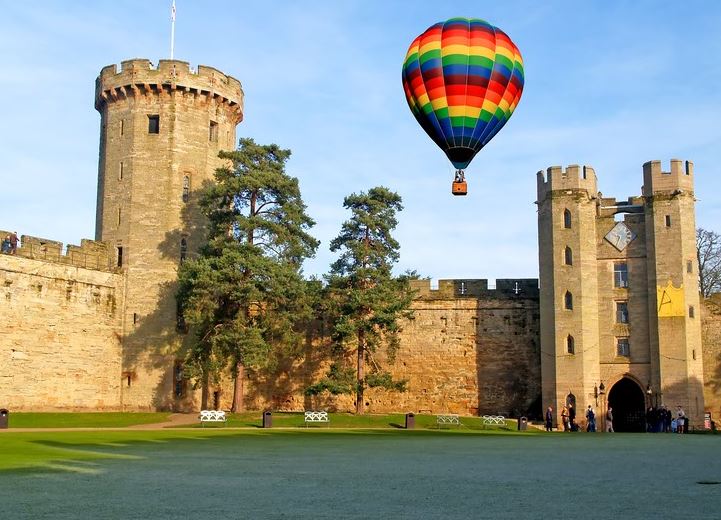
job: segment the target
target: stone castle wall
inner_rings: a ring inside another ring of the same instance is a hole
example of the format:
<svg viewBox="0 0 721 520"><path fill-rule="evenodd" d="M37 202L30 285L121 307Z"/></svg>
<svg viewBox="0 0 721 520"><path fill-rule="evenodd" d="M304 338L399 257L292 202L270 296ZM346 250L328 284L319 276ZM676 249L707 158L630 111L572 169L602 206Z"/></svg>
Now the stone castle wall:
<svg viewBox="0 0 721 520"><path fill-rule="evenodd" d="M390 366L382 353L368 364L370 369L374 361L391 372L394 378L408 380L408 391L400 393L368 388L365 393L367 413L412 412L440 413L444 412L468 415L505 413L540 413L540 361L538 290L537 280L497 280L496 289L488 289L488 280L441 280L438 289L432 290L428 280L414 282L418 295L413 304L414 318L403 323L400 346L394 361ZM312 408L346 411L355 410L352 396L305 396L302 390L325 375L330 361L327 357L327 339L309 345L303 357L272 374L248 374L244 384L246 390L245 409L301 410ZM220 407L229 408L233 386L227 382L221 388Z"/></svg>
<svg viewBox="0 0 721 520"><path fill-rule="evenodd" d="M704 379L704 398L706 411L711 411L713 420L721 426L721 294L716 294L703 302L702 311L702 332Z"/></svg>
<svg viewBox="0 0 721 520"><path fill-rule="evenodd" d="M23 238L23 246L16 255L0 255L0 322L2 326L0 337L0 405L15 411L116 410L120 408L121 362L121 310L123 303L123 276L114 272L80 267L91 255L71 246L72 255L55 255L60 249L55 242L46 242L46 259L31 258L40 252L41 239ZM102 244L84 242L90 250L97 249L102 259Z"/></svg>

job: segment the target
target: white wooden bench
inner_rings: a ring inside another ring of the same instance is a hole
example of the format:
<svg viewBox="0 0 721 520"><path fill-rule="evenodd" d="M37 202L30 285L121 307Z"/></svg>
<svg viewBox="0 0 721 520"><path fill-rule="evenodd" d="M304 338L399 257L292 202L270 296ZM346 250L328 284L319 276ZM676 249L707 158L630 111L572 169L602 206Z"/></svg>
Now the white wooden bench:
<svg viewBox="0 0 721 520"><path fill-rule="evenodd" d="M304 421L307 428L309 423L328 423L328 426L330 420L327 411L304 411Z"/></svg>
<svg viewBox="0 0 721 520"><path fill-rule="evenodd" d="M459 415L455 414L441 414L437 416L437 425L439 429L442 425L456 426L461 426Z"/></svg>
<svg viewBox="0 0 721 520"><path fill-rule="evenodd" d="M490 426L506 426L506 420L504 416L500 415L482 415L483 423L483 427Z"/></svg>
<svg viewBox="0 0 721 520"><path fill-rule="evenodd" d="M201 410L199 417L203 427L206 422L215 422L226 423L226 415L225 411L219 410Z"/></svg>

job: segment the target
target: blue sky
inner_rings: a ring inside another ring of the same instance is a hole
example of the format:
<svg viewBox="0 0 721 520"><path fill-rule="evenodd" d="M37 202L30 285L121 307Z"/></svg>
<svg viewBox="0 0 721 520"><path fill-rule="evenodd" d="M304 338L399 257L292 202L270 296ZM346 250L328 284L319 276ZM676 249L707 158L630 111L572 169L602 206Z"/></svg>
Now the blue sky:
<svg viewBox="0 0 721 520"><path fill-rule="evenodd" d="M287 170L299 179L309 213L318 222L313 232L322 242L316 258L306 263L306 274L324 273L333 258L327 247L347 216L341 202L345 195L383 184L400 193L405 203L396 234L402 246L399 270L411 268L434 278L508 278L537 276L535 172L552 165L585 164L595 167L603 195L624 198L640 193L642 163L648 160L690 159L695 163L698 226L721 231L721 3L649 1L624 2L356 1L261 2L177 0L176 59L213 66L241 80L245 91L245 119L236 132L262 143L274 142L294 152ZM75 244L94 235L99 118L93 107L94 80L102 66L137 56L156 61L169 55L170 1L73 2L0 0L0 97L4 102L0 132L0 228ZM410 41L431 24L455 16L482 17L507 32L523 53L527 77L523 97L510 122L476 158L468 170L469 194L465 199L449 194L453 168L412 118L405 102L400 79L400 66Z"/></svg>

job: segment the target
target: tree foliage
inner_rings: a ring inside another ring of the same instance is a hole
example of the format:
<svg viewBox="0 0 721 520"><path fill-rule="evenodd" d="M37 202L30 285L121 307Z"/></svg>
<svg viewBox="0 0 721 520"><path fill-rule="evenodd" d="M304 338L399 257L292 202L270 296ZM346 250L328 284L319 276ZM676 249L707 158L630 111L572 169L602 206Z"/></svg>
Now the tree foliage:
<svg viewBox="0 0 721 520"><path fill-rule="evenodd" d="M272 366L276 354L283 349L291 349L300 344L303 336L297 332L299 322L310 317L310 308L306 296L306 285L301 272L302 261L315 253L318 242L307 232L315 223L306 213L297 180L285 174L285 164L291 153L274 145L258 145L251 139L241 139L239 149L233 152L221 152L220 157L229 160L232 166L216 170L215 182L206 189L201 198L201 210L208 220L208 241L200 250L198 256L183 263L179 271L178 301L183 317L195 336L195 342L186 359L187 372L200 384L217 379L224 369L230 368L236 380L233 410L242 407L237 375L244 367L259 368Z"/></svg>
<svg viewBox="0 0 721 520"><path fill-rule="evenodd" d="M333 393L356 393L356 413L363 413L363 395L365 386L379 386L394 390L405 390L405 381L394 381L389 373L383 370L373 356L380 348L384 348L388 358L392 362L399 343L400 319L412 317L410 307L413 295L409 283L409 276L393 276L392 268L399 258L399 244L391 234L397 224L396 214L403 209L400 196L384 187L374 187L366 193L353 194L345 198L344 207L351 211L351 218L342 224L340 233L330 244L331 251L340 253L326 278L328 285L328 316L332 325L332 340L341 360L332 367L326 378L309 388L310 394L327 390ZM350 385L348 362L354 352L356 357L355 380ZM365 364L370 360L371 370L366 375Z"/></svg>
<svg viewBox="0 0 721 520"><path fill-rule="evenodd" d="M700 291L703 297L707 298L712 294L721 292L721 236L716 232L698 228L697 231L697 247L699 283Z"/></svg>

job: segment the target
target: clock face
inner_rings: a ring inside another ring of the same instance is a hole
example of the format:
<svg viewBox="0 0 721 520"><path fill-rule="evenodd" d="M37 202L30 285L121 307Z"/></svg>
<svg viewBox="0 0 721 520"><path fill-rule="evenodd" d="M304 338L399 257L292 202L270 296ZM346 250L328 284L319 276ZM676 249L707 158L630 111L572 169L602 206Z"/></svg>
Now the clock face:
<svg viewBox="0 0 721 520"><path fill-rule="evenodd" d="M606 234L605 239L613 245L618 251L623 251L626 247L636 236L623 222L619 222Z"/></svg>

